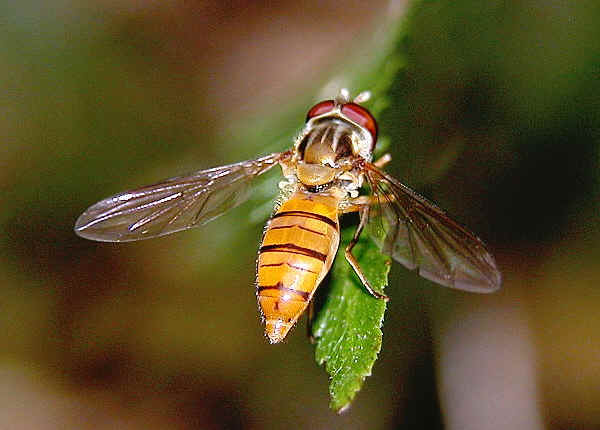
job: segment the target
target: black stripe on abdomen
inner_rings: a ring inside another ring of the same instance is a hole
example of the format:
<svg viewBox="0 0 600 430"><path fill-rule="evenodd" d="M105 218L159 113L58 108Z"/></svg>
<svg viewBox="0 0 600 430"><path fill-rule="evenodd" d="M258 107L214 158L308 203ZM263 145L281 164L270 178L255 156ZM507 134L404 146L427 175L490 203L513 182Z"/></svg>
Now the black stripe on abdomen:
<svg viewBox="0 0 600 430"><path fill-rule="evenodd" d="M278 291L294 293L298 295L305 301L307 301L311 293L305 291L293 289L294 288L285 287L281 281L276 284L269 286L257 286L257 293L267 290L278 290Z"/></svg>
<svg viewBox="0 0 600 430"><path fill-rule="evenodd" d="M281 262L279 263L259 264L258 266L259 268L266 267L280 267L284 265L288 265L287 266L296 270L308 272L315 274L317 274L318 273L314 271L307 268L306 268L292 264L288 262Z"/></svg>
<svg viewBox="0 0 600 430"><path fill-rule="evenodd" d="M287 252L295 254L304 255L310 257L315 258L323 262L327 259L327 255L323 253L316 251L312 249L299 246L292 243L285 243L283 244L279 244L265 245L260 247L259 253L270 252Z"/></svg>
<svg viewBox="0 0 600 430"><path fill-rule="evenodd" d="M326 234L309 228L303 226L298 224L289 224L291 225L287 225L279 226L269 227L269 230L273 230L286 229L297 227L296 228L316 234L322 236L326 236Z"/></svg>
<svg viewBox="0 0 600 430"><path fill-rule="evenodd" d="M285 211L276 213L272 218L273 219L280 217L295 216L313 219L321 221L331 226L338 231L339 227L336 221L328 217L318 214L310 212L292 210L294 211Z"/></svg>

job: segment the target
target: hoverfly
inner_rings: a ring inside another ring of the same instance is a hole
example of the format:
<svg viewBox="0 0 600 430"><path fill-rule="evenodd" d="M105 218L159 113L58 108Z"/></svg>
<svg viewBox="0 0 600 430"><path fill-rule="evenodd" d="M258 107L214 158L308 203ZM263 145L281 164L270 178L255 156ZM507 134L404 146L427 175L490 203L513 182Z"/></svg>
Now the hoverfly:
<svg viewBox="0 0 600 430"><path fill-rule="evenodd" d="M331 268L340 240L339 216L345 213L359 212L360 221L353 238L345 250L345 256L369 293L377 299L388 300L370 285L352 251L365 227L374 229L373 237L383 252L425 278L445 286L473 292L492 292L501 286L501 276L493 257L479 238L451 219L439 208L380 169L391 159L389 154L372 163L378 130L375 118L360 104L368 99L370 93L361 93L352 101L347 90L342 89L336 99L319 102L308 111L305 126L290 150L247 161L201 171L112 196L92 205L76 220L75 231L79 236L97 241L118 242L135 241L164 235L204 224L242 203L249 196L248 189L254 179L280 164L285 181L280 183L281 195L273 215L267 224L258 254L256 295L265 323L265 332L271 343L281 342L310 303L316 289ZM370 193L359 195L364 183Z"/></svg>

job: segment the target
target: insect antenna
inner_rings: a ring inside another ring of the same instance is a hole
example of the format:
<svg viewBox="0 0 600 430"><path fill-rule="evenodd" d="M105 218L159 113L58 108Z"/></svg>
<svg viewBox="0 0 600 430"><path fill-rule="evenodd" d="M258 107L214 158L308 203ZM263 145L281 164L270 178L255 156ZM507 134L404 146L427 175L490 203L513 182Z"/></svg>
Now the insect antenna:
<svg viewBox="0 0 600 430"><path fill-rule="evenodd" d="M368 101L371 98L372 94L370 91L362 91L355 97L353 101L354 103L361 104Z"/></svg>

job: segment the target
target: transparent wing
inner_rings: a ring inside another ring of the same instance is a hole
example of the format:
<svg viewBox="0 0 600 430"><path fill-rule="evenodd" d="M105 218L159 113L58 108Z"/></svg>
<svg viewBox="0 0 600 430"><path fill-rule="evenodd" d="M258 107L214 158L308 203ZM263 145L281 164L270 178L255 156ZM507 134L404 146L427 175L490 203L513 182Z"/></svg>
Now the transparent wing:
<svg viewBox="0 0 600 430"><path fill-rule="evenodd" d="M482 241L472 233L450 218L439 208L372 164L367 163L365 173L375 201L371 207L367 226L383 252L410 269L415 270L423 277L445 286L473 292L492 292L501 286L501 276L494 259Z"/></svg>
<svg viewBox="0 0 600 430"><path fill-rule="evenodd" d="M96 241L119 242L133 241L156 237L183 230L206 223L247 200L252 180L270 169L280 161L289 157L290 152L272 154L255 160L250 160L197 172L188 176L175 177L156 184L121 193L105 199L88 208L78 219L75 225L75 231L79 236Z"/></svg>

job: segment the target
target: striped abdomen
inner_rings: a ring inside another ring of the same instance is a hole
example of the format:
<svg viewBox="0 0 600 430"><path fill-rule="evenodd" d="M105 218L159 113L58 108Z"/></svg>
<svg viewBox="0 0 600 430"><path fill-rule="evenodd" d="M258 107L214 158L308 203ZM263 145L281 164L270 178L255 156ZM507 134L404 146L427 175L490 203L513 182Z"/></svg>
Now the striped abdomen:
<svg viewBox="0 0 600 430"><path fill-rule="evenodd" d="M282 340L306 308L317 287L330 269L339 244L338 204L340 200L332 195L311 193L298 191L280 207L267 226L259 252L257 274L257 298L266 323L265 332L272 344Z"/></svg>

